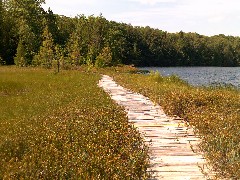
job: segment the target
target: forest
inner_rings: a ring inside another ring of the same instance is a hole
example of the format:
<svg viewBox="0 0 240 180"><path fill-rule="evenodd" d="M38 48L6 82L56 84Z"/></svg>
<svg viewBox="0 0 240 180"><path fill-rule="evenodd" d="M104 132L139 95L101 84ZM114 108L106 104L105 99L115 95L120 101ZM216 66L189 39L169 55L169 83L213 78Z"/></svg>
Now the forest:
<svg viewBox="0 0 240 180"><path fill-rule="evenodd" d="M228 36L221 34L209 37L195 33L186 33L181 31L176 33L169 33L165 31L148 27L136 27L129 24L110 21L105 18L100 14L99 16L86 16L82 14L72 17L67 17L62 15L54 14L51 9L45 10L41 7L45 0L0 0L0 64L4 65L31 66L39 66L49 68L56 66L66 69L85 64L89 66L101 67L122 64L131 64L137 66L240 66L240 37Z"/></svg>

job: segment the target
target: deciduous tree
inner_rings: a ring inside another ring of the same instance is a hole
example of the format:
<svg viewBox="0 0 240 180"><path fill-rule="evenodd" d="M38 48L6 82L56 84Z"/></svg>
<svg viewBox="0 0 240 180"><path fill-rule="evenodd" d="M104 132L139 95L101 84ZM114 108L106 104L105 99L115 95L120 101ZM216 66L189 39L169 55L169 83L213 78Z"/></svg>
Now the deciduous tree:
<svg viewBox="0 0 240 180"><path fill-rule="evenodd" d="M103 51L97 56L95 64L96 67L104 67L111 66L113 65L112 58L112 53L110 47L105 47L101 50Z"/></svg>

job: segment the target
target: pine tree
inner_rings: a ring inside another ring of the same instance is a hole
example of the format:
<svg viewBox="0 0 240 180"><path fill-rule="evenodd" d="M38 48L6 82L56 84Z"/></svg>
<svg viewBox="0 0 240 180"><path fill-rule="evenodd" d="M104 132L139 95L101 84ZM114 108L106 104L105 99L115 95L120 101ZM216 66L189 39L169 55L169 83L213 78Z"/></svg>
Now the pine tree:
<svg viewBox="0 0 240 180"><path fill-rule="evenodd" d="M81 55L80 49L80 45L78 37L76 33L72 33L72 34L69 40L67 48L68 50L68 56L70 60L70 64L73 65L82 65L84 63L83 58Z"/></svg>
<svg viewBox="0 0 240 180"><path fill-rule="evenodd" d="M61 46L57 45L55 47L54 65L56 68L57 66L57 72L61 71L60 70L60 66L64 68L64 62L65 64L64 60L65 62L64 54L64 50Z"/></svg>
<svg viewBox="0 0 240 180"><path fill-rule="evenodd" d="M43 39L44 39L40 48L39 52L34 58L34 64L37 65L41 65L46 68L50 68L52 67L52 63L54 58L54 44L52 36L48 29L48 27L46 26L43 32Z"/></svg>
<svg viewBox="0 0 240 180"><path fill-rule="evenodd" d="M15 55L14 61L15 65L23 67L24 66L26 66L27 62L26 64L26 60L25 55L26 55L25 48L21 39L18 44L16 56Z"/></svg>
<svg viewBox="0 0 240 180"><path fill-rule="evenodd" d="M25 65L29 65L32 64L32 61L36 46L36 36L33 32L31 27L29 26L27 21L23 19L19 19L18 26L18 33L20 40L21 38L21 42L24 46L25 50L25 58L24 56L25 61Z"/></svg>

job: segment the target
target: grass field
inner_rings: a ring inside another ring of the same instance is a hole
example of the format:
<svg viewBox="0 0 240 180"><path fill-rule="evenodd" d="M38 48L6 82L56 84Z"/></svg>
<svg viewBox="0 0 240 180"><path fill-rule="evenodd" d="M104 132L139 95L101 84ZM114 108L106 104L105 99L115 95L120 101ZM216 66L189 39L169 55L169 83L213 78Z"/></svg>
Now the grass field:
<svg viewBox="0 0 240 180"><path fill-rule="evenodd" d="M133 127L129 125L124 110L117 106L112 101L97 85L100 75L93 73L81 71L63 71L59 73L55 73L51 70L36 69L30 68L0 67L0 174L0 179L122 179L123 177L127 179L144 179L149 175L146 171L148 164L147 148L139 134Z"/></svg>
<svg viewBox="0 0 240 180"><path fill-rule="evenodd" d="M121 108L117 106L112 101L97 85L101 73L110 74L119 84L149 97L164 108L166 113L182 117L195 127L195 131L201 136L202 142L198 147L203 151L213 170L217 172L216 178L240 179L240 91L231 87L192 87L175 76L163 77L159 74L152 72L149 76L135 73L137 69L127 67L93 70L89 73L82 70L74 71L63 71L57 74L50 70L34 69L30 68L0 67L0 179L47 179L123 179L146 179L149 175L146 171L149 162L146 147L138 132L128 124L125 114Z"/></svg>
<svg viewBox="0 0 240 180"><path fill-rule="evenodd" d="M208 160L212 167L217 173L217 179L223 177L233 179L240 179L240 101L240 91L231 87L192 87L175 76L167 77L162 77L159 73L153 72L149 75L127 73L122 73L116 69L114 70L120 73L115 73L109 72L119 84L149 97L155 102L160 104L164 109L167 114L179 116L183 118L195 127L195 131L199 134L202 139L202 143L198 146L205 154L206 159ZM128 72L134 72L134 68L133 68Z"/></svg>

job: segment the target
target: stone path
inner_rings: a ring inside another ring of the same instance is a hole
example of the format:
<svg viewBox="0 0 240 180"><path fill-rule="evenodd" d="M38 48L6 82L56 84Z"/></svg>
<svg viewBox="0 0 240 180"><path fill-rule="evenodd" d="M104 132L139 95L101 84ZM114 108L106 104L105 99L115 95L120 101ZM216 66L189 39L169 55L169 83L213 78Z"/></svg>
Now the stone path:
<svg viewBox="0 0 240 180"><path fill-rule="evenodd" d="M193 152L191 146L193 147L197 144L199 139L193 135L193 131L186 126L183 120L175 118L171 118L166 115L160 106L154 104L148 98L136 93L134 93L116 84L111 77L104 74L98 85L103 88L111 97L114 100L120 105L124 107L128 116L129 122L134 124L143 135L145 138L146 143L150 142L149 148L150 150L150 159L151 167L149 170L153 170L153 179L182 180L182 179L191 180L189 179L197 180L208 179L201 172L199 166L202 167L205 162L201 155Z"/></svg>

